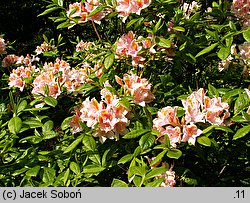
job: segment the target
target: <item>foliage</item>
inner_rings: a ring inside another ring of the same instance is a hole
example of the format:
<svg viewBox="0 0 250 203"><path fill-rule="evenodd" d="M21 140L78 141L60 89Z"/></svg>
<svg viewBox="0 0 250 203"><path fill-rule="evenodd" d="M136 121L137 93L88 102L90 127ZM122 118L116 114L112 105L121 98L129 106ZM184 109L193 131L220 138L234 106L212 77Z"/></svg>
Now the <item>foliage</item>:
<svg viewBox="0 0 250 203"><path fill-rule="evenodd" d="M8 35L0 37L1 84L0 117L0 186L101 186L124 187L221 186L250 186L249 171L250 94L249 85L250 51L248 18L241 13L237 13L235 1L216 1L211 3L202 1L197 2L172 0L112 1L89 0L80 2L57 0L50 0L43 3L46 8L38 15L37 19L48 17L52 26L49 32L45 31L40 37L44 42L37 43L33 53L29 52L26 56L17 56L12 54L14 44L5 40Z"/></svg>

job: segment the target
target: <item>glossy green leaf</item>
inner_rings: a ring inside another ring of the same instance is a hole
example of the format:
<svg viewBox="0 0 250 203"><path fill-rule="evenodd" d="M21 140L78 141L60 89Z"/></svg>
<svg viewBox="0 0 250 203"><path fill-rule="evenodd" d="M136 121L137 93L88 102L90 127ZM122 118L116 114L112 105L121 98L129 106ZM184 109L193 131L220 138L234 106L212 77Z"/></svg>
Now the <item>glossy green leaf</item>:
<svg viewBox="0 0 250 203"><path fill-rule="evenodd" d="M18 106L17 110L17 114L21 112L25 109L27 105L27 101L25 100L23 100Z"/></svg>
<svg viewBox="0 0 250 203"><path fill-rule="evenodd" d="M218 57L222 60L228 59L227 58L230 53L230 48L226 47L221 47L217 54Z"/></svg>
<svg viewBox="0 0 250 203"><path fill-rule="evenodd" d="M147 129L140 129L138 130L134 130L130 132L123 136L124 139L131 139L139 137L151 131Z"/></svg>
<svg viewBox="0 0 250 203"><path fill-rule="evenodd" d="M80 174L80 169L79 165L75 162L71 162L69 167L71 168L69 169L77 175Z"/></svg>
<svg viewBox="0 0 250 203"><path fill-rule="evenodd" d="M159 37L157 41L158 41L157 44L162 47L166 48L170 48L171 46L171 41L167 39L160 37Z"/></svg>
<svg viewBox="0 0 250 203"><path fill-rule="evenodd" d="M233 137L233 140L235 140L243 137L250 133L250 125L246 126L245 126L239 129Z"/></svg>
<svg viewBox="0 0 250 203"><path fill-rule="evenodd" d="M160 168L155 168L151 169L147 174L146 173L145 180L152 178L154 178L154 177L162 174L166 172L168 170L164 167L158 167Z"/></svg>
<svg viewBox="0 0 250 203"><path fill-rule="evenodd" d="M124 181L114 178L111 184L111 187L128 187L127 183L124 182Z"/></svg>
<svg viewBox="0 0 250 203"><path fill-rule="evenodd" d="M244 39L248 42L250 42L250 29L249 29L245 31L244 30L243 35Z"/></svg>
<svg viewBox="0 0 250 203"><path fill-rule="evenodd" d="M48 96L44 98L44 102L48 105L54 107L56 106L58 102L57 101L56 99L50 96Z"/></svg>
<svg viewBox="0 0 250 203"><path fill-rule="evenodd" d="M11 118L8 123L8 128L11 133L16 134L21 130L22 124L22 120L18 117L17 116L12 118Z"/></svg>
<svg viewBox="0 0 250 203"><path fill-rule="evenodd" d="M108 69L113 65L115 57L115 56L113 53L109 55L105 58L104 62L104 66L107 70Z"/></svg>
<svg viewBox="0 0 250 203"><path fill-rule="evenodd" d="M179 149L172 149L167 152L167 156L170 158L177 159L181 157L182 153Z"/></svg>
<svg viewBox="0 0 250 203"><path fill-rule="evenodd" d="M83 143L86 148L90 150L95 151L96 147L96 142L94 138L88 135L84 135L83 139L82 140Z"/></svg>
<svg viewBox="0 0 250 203"><path fill-rule="evenodd" d="M42 179L44 183L51 184L54 182L56 173L55 169L47 167L44 167L43 170L43 175Z"/></svg>
<svg viewBox="0 0 250 203"><path fill-rule="evenodd" d="M146 184L146 187L158 187L162 184L161 183L165 181L165 179L163 178L158 178L160 179L155 179L155 180L151 182Z"/></svg>
<svg viewBox="0 0 250 203"><path fill-rule="evenodd" d="M205 146L209 146L207 147L211 146L211 141L208 137L204 136L201 136L197 138L197 142L202 145Z"/></svg>
<svg viewBox="0 0 250 203"><path fill-rule="evenodd" d="M121 158L118 162L118 164L123 164L128 162L131 161L134 156L133 154L127 154Z"/></svg>
<svg viewBox="0 0 250 203"><path fill-rule="evenodd" d="M153 145L155 140L155 136L150 133L147 133L145 134L141 137L139 141L139 145L141 146L142 150L146 150L147 149Z"/></svg>
<svg viewBox="0 0 250 203"><path fill-rule="evenodd" d="M26 172L26 175L30 177L36 177L38 174L40 170L40 166L36 166L30 169Z"/></svg>
<svg viewBox="0 0 250 203"><path fill-rule="evenodd" d="M215 43L205 48L198 53L197 54L195 57L196 57L196 58L200 56L208 53L212 51L218 44L219 43Z"/></svg>
<svg viewBox="0 0 250 203"><path fill-rule="evenodd" d="M150 164L150 166L152 166L156 164L161 161L164 156L167 152L169 150L166 149L164 150L155 157Z"/></svg>
<svg viewBox="0 0 250 203"><path fill-rule="evenodd" d="M82 140L82 136L81 136L72 143L64 150L64 154L69 152L75 149Z"/></svg>

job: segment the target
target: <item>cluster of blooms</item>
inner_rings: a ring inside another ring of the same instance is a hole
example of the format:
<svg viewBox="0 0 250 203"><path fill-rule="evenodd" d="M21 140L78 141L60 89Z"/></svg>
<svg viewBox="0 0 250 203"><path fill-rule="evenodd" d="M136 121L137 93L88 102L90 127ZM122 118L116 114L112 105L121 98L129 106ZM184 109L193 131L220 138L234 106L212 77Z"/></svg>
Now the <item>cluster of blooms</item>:
<svg viewBox="0 0 250 203"><path fill-rule="evenodd" d="M51 51L55 50L57 48L53 45L51 45L46 42L43 42L41 45L36 47L35 53L38 55L44 52Z"/></svg>
<svg viewBox="0 0 250 203"><path fill-rule="evenodd" d="M119 103L120 99L115 95L113 95L107 88L101 89L101 96L102 100L99 104L95 98L89 99L89 97L82 103L79 109L76 109L76 113L70 122L70 124L73 130L73 133L76 133L82 130L80 122L86 122L87 126L95 130L94 136L99 137L101 142L104 142L107 138L114 139L119 139L119 135L123 135L128 132L127 127L129 123L127 116L129 109L126 108ZM107 82L105 87L110 86Z"/></svg>
<svg viewBox="0 0 250 203"><path fill-rule="evenodd" d="M76 46L76 52L80 52L88 50L86 51L88 51L90 47L94 47L95 43L94 45L94 42L84 42L82 39Z"/></svg>
<svg viewBox="0 0 250 203"><path fill-rule="evenodd" d="M151 0L117 0L116 11L118 12L118 16L123 18L122 21L125 22L128 16L132 13L137 13L135 14L140 15L141 10L142 10L148 7L151 2Z"/></svg>
<svg viewBox="0 0 250 203"><path fill-rule="evenodd" d="M205 95L204 90L202 88L197 91L192 93L186 100L182 100L185 112L185 117L183 117L181 124L177 115L177 107L171 107L169 106L165 107L158 112L157 117L153 120L154 128L160 132L159 139L160 142L164 142L164 135L168 134L172 147L176 147L176 144L182 142L188 142L194 145L197 137L203 132L194 124L196 123L203 122L208 122L215 125L224 125L224 121L230 116L229 109L229 105L225 102L221 102L221 97L215 97L211 99Z"/></svg>
<svg viewBox="0 0 250 203"><path fill-rule="evenodd" d="M37 57L33 55L31 57L28 53L25 57L23 55L19 57L18 58L16 62L17 65L21 65L28 66L32 65L33 62L38 62L40 59Z"/></svg>
<svg viewBox="0 0 250 203"><path fill-rule="evenodd" d="M0 36L0 54L4 54L6 53L5 49L6 51L6 44L4 39Z"/></svg>
<svg viewBox="0 0 250 203"><path fill-rule="evenodd" d="M242 20L243 22L243 26L246 27L250 26L250 0L233 0L233 2L231 8L232 13L238 18Z"/></svg>
<svg viewBox="0 0 250 203"><path fill-rule="evenodd" d="M117 76L115 76L116 82L122 86L129 94L131 96L135 99L132 101L142 106L145 106L146 104L151 102L154 98L154 96L151 91L151 86L152 86L148 81L147 79L143 78L140 77L135 74L131 73L132 74L124 74L123 79Z"/></svg>
<svg viewBox="0 0 250 203"><path fill-rule="evenodd" d="M185 15L186 19L190 19L189 18L191 14L196 12L200 7L200 5L195 1L190 2L192 3L184 3L182 7L183 13L184 11L184 17Z"/></svg>
<svg viewBox="0 0 250 203"><path fill-rule="evenodd" d="M242 60L243 60L245 64L250 65L250 42L245 42L241 45L239 45L239 49L240 51L239 53L242 58ZM250 0L249 3L250 5Z"/></svg>
<svg viewBox="0 0 250 203"><path fill-rule="evenodd" d="M22 66L15 68L17 69L13 69L12 73L10 74L9 81L8 85L11 87L16 87L20 89L20 91L23 91L24 87L26 83L26 81L25 79L31 78L33 74L35 71L35 66L31 66L32 65L25 67L26 66Z"/></svg>
<svg viewBox="0 0 250 203"><path fill-rule="evenodd" d="M139 54L139 53L142 49L143 48L149 49L151 53L155 53L154 47L155 45L152 41L152 37L150 36L147 38L143 40L140 39L143 37L138 37L139 41L135 38L135 34L131 31L128 32L128 33L121 36L121 38L119 38L116 51L116 55L119 57L132 57L132 65L135 66L139 65L139 66L143 67L143 63L145 60L146 59ZM142 45L141 47L140 43L141 41Z"/></svg>
<svg viewBox="0 0 250 203"><path fill-rule="evenodd" d="M17 62L19 57L14 54L10 54L8 55L4 58L2 62L2 66L5 68L9 67L13 64L17 64L15 63Z"/></svg>
<svg viewBox="0 0 250 203"><path fill-rule="evenodd" d="M79 3L77 2L69 5L69 9L67 12L67 16L70 18L79 18L78 23L84 23L90 20L94 21L94 22L99 24L102 22L99 20L103 19L108 11L109 10L104 9L104 10L97 13L90 17L88 17L89 14L94 11L97 7L101 5L101 3L97 0L86 0L84 6L82 2Z"/></svg>

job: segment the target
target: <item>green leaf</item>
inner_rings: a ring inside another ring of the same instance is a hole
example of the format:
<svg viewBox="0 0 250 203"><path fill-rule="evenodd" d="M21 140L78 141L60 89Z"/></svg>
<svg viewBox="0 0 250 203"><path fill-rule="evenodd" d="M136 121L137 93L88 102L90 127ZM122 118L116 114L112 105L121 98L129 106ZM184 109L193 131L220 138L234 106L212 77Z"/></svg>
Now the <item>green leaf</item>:
<svg viewBox="0 0 250 203"><path fill-rule="evenodd" d="M64 154L69 152L76 148L79 143L81 142L83 137L81 136L72 143L64 150Z"/></svg>
<svg viewBox="0 0 250 203"><path fill-rule="evenodd" d="M21 130L22 124L22 120L18 117L17 116L12 118L11 118L8 123L8 128L11 133L16 134Z"/></svg>
<svg viewBox="0 0 250 203"><path fill-rule="evenodd" d="M93 16L101 11L105 8L107 8L107 6L102 5L100 6L99 6L94 10L90 13L89 13L87 17L89 18Z"/></svg>
<svg viewBox="0 0 250 203"><path fill-rule="evenodd" d="M114 178L111 184L111 187L128 187L127 183L124 182L124 181Z"/></svg>
<svg viewBox="0 0 250 203"><path fill-rule="evenodd" d="M235 135L233 136L233 140L235 140L243 137L250 133L250 125L246 126L245 126L238 130L237 131Z"/></svg>
<svg viewBox="0 0 250 203"><path fill-rule="evenodd" d="M234 131L232 131L229 127L223 126L215 126L215 130L220 130L226 132L234 133Z"/></svg>
<svg viewBox="0 0 250 203"><path fill-rule="evenodd" d="M206 128L202 131L202 134L205 134L213 130L215 126L211 125L213 126L210 126Z"/></svg>
<svg viewBox="0 0 250 203"><path fill-rule="evenodd" d="M95 140L92 136L86 135L85 134L82 140L83 143L86 148L90 150L95 151L96 147L96 141Z"/></svg>
<svg viewBox="0 0 250 203"><path fill-rule="evenodd" d="M207 53L208 53L214 49L218 44L219 43L215 43L211 45L210 46L205 48L202 50L195 56L196 58Z"/></svg>
<svg viewBox="0 0 250 203"><path fill-rule="evenodd" d="M130 27L139 20L141 19L139 18L135 18L137 19L133 19L126 24L126 28L128 29Z"/></svg>
<svg viewBox="0 0 250 203"><path fill-rule="evenodd" d="M219 96L219 92L218 91L215 87L210 84L208 84L208 88L209 92L208 92L211 97L215 97L214 96L218 97Z"/></svg>
<svg viewBox="0 0 250 203"><path fill-rule="evenodd" d="M113 53L109 55L105 58L104 62L104 66L107 70L108 69L113 65L115 57L115 56Z"/></svg>
<svg viewBox="0 0 250 203"><path fill-rule="evenodd" d="M36 166L30 169L26 172L26 175L30 177L36 177L38 175L40 168L40 166Z"/></svg>
<svg viewBox="0 0 250 203"><path fill-rule="evenodd" d="M166 149L164 150L155 157L150 164L150 166L152 166L156 164L161 161L161 160L167 152L169 150Z"/></svg>
<svg viewBox="0 0 250 203"><path fill-rule="evenodd" d="M57 28L57 29L61 29L70 27L71 26L75 24L73 23L71 23L67 21L65 22L64 22L58 25Z"/></svg>
<svg viewBox="0 0 250 203"><path fill-rule="evenodd" d="M24 110L25 109L27 105L27 101L25 100L23 100L18 106L17 110L17 114Z"/></svg>
<svg viewBox="0 0 250 203"><path fill-rule="evenodd" d="M223 99L228 99L235 96L240 94L240 89L236 88L238 89L234 89L229 91L224 95L223 94Z"/></svg>
<svg viewBox="0 0 250 203"><path fill-rule="evenodd" d="M68 128L70 128L70 126L69 122L71 121L72 117L68 117L64 119L61 125L61 128L63 131L67 129Z"/></svg>
<svg viewBox="0 0 250 203"><path fill-rule="evenodd" d="M248 42L250 42L250 29L249 29L245 31L244 30L243 35L244 39Z"/></svg>
<svg viewBox="0 0 250 203"><path fill-rule="evenodd" d="M167 155L169 158L178 159L180 156L181 158L182 152L178 149L172 149L168 151Z"/></svg>
<svg viewBox="0 0 250 203"><path fill-rule="evenodd" d="M50 96L48 96L44 98L44 102L50 106L55 107L57 104L58 103L56 99Z"/></svg>
<svg viewBox="0 0 250 203"><path fill-rule="evenodd" d="M241 115L237 115L233 117L230 119L230 120L234 122L243 123L248 121Z"/></svg>
<svg viewBox="0 0 250 203"><path fill-rule="evenodd" d="M145 175L147 171L145 167L143 166L133 166L129 168L129 173L131 176L134 175L145 176Z"/></svg>
<svg viewBox="0 0 250 203"><path fill-rule="evenodd" d="M245 94L240 94L235 103L234 109L234 113L235 115L238 114L248 106L248 103L249 99L247 95Z"/></svg>
<svg viewBox="0 0 250 203"><path fill-rule="evenodd" d="M69 177L70 172L69 167L64 174L63 180L64 186L65 186Z"/></svg>
<svg viewBox="0 0 250 203"><path fill-rule="evenodd" d="M155 140L155 136L150 133L148 133L144 135L140 138L139 142L139 146L140 145L143 151L147 149L153 145Z"/></svg>
<svg viewBox="0 0 250 203"><path fill-rule="evenodd" d="M51 120L49 120L43 124L42 129L44 132L49 131L51 131L53 129L54 125L53 121Z"/></svg>
<svg viewBox="0 0 250 203"><path fill-rule="evenodd" d="M60 9L60 7L56 6L57 7L53 7L46 10L40 14L39 13L38 17L49 14L50 13L56 10Z"/></svg>
<svg viewBox="0 0 250 203"><path fill-rule="evenodd" d="M185 28L179 26L175 26L174 28L173 26L173 30L180 31L181 32L185 32Z"/></svg>
<svg viewBox="0 0 250 203"><path fill-rule="evenodd" d="M205 146L211 146L211 141L208 137L204 136L201 136L197 138L197 142L202 145Z"/></svg>
<svg viewBox="0 0 250 203"><path fill-rule="evenodd" d="M158 167L160 168L155 168L151 169L147 174L146 173L145 180L152 178L154 178L154 177L162 174L166 172L168 170L164 167Z"/></svg>
<svg viewBox="0 0 250 203"><path fill-rule="evenodd" d="M230 53L230 48L226 47L221 47L217 54L217 55L221 60L225 60L228 56Z"/></svg>
<svg viewBox="0 0 250 203"><path fill-rule="evenodd" d="M151 131L147 129L140 129L138 130L134 130L130 132L123 136L124 139L131 139L136 138L145 134Z"/></svg>
<svg viewBox="0 0 250 203"><path fill-rule="evenodd" d="M123 164L128 162L131 161L134 156L133 154L128 154L124 156L118 161L118 164Z"/></svg>
<svg viewBox="0 0 250 203"><path fill-rule="evenodd" d="M23 125L24 124L29 126L29 128L36 128L44 126L43 125L40 121L35 118L27 118L27 120L23 121Z"/></svg>
<svg viewBox="0 0 250 203"><path fill-rule="evenodd" d="M105 167L102 167L98 165L88 165L83 168L83 173L90 173L94 174L102 172L104 169L105 171Z"/></svg>
<svg viewBox="0 0 250 203"><path fill-rule="evenodd" d="M53 183L55 178L56 172L53 168L45 167L43 169L43 177L42 179L44 183L51 184Z"/></svg>
<svg viewBox="0 0 250 203"><path fill-rule="evenodd" d="M157 37L157 42L158 40L157 44L162 47L166 48L170 48L171 46L171 41L167 39L160 37L158 39Z"/></svg>
<svg viewBox="0 0 250 203"><path fill-rule="evenodd" d="M79 165L75 162L71 162L70 164L70 168L72 172L73 172L77 175L80 174L80 169Z"/></svg>
<svg viewBox="0 0 250 203"><path fill-rule="evenodd" d="M160 178L158 179L157 179L152 182L146 184L146 187L159 187L161 184L165 179L164 178Z"/></svg>

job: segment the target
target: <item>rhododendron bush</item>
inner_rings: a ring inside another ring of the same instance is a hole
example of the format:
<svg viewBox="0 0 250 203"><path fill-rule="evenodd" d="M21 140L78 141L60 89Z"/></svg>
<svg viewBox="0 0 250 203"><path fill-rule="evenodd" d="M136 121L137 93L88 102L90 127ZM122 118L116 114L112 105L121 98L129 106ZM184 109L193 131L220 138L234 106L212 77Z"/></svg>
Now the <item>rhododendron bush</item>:
<svg viewBox="0 0 250 203"><path fill-rule="evenodd" d="M48 18L53 21L57 30L51 29L51 34L43 34L43 40L34 47L34 52L17 55L13 50L14 44L8 40L8 36L1 32L0 43L0 74L1 78L0 125L0 186L71 186L158 187L201 186L250 186L249 140L250 128L250 27L249 0L217 1L212 2L165 0L93 0L73 1L51 0L38 18Z"/></svg>

